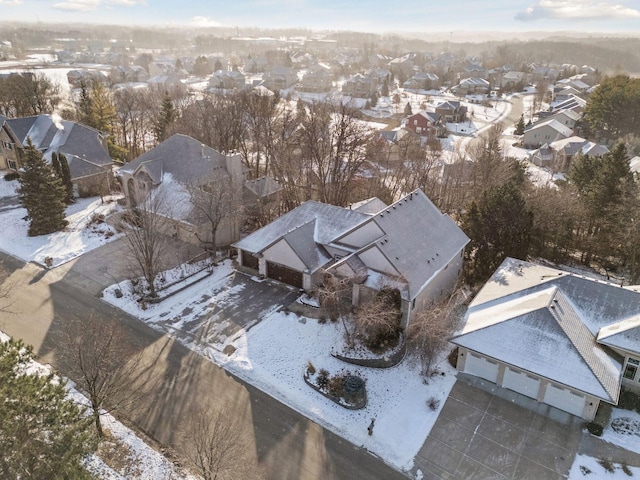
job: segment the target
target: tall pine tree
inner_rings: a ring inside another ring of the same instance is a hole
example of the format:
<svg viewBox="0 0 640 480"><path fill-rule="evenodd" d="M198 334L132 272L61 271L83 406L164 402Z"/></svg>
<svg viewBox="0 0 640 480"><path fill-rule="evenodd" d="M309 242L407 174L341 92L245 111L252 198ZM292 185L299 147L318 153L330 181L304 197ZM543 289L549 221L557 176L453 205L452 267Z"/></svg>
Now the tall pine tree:
<svg viewBox="0 0 640 480"><path fill-rule="evenodd" d="M58 381L51 375L44 376L25 374L25 368L29 366L33 358L32 350L26 347L19 341L0 342L0 438L0 479L66 479L81 480L93 478L82 466L82 460L97 447L90 420L73 401L67 398L64 384Z"/></svg>
<svg viewBox="0 0 640 480"><path fill-rule="evenodd" d="M163 98L161 110L154 122L154 134L157 144L167 139L170 127L175 120L176 114L172 99L168 92L166 90Z"/></svg>
<svg viewBox="0 0 640 480"><path fill-rule="evenodd" d="M68 162L64 154L59 154L53 151L51 165L56 173L61 180L66 192L65 202L68 204L73 203L73 185Z"/></svg>
<svg viewBox="0 0 640 480"><path fill-rule="evenodd" d="M65 218L65 208L66 190L53 168L45 162L41 152L34 147L30 139L29 140L22 159L23 171L19 179L21 185L19 191L19 200L27 210L29 222L28 236L34 236L46 234L61 230L68 224Z"/></svg>

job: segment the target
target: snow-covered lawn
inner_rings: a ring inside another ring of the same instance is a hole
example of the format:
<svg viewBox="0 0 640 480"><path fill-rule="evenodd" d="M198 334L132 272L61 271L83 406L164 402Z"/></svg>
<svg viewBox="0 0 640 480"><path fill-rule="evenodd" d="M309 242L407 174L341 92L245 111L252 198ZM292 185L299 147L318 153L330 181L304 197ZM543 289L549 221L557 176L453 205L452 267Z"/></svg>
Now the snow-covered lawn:
<svg viewBox="0 0 640 480"><path fill-rule="evenodd" d="M117 444L119 453L125 452L126 458L118 458L118 465L115 469L108 465L105 460L97 454L90 454L85 462L86 467L99 478L105 480L198 480L196 476L176 468L172 462L144 442L131 430L118 421L110 414L103 412L102 419L104 431L111 437L110 443ZM78 404L89 408L89 400L75 388L73 382L68 381L66 385L68 397ZM37 375L48 375L52 370L50 366L32 362L30 366L26 369L26 373ZM10 337L0 331L0 342L6 342Z"/></svg>
<svg viewBox="0 0 640 480"><path fill-rule="evenodd" d="M578 454L575 459L569 474L569 480L619 480L633 478L637 478L640 474L640 467L626 467L629 473L624 472L624 466L619 464L608 462L604 462L600 459Z"/></svg>
<svg viewBox="0 0 640 480"><path fill-rule="evenodd" d="M331 356L332 350L339 351L343 342L343 328L340 322L320 324L317 320L275 310L266 305L261 321L248 331L241 331L231 339L223 335L216 341L206 344L189 335L176 335L186 345L313 420L357 445L362 445L395 467L405 470L410 469L455 381L454 370L444 358L438 362L439 373L425 383L419 373L419 368L407 359L397 366L387 369L373 369L358 367L341 362ZM117 299L114 294L115 286L107 288L102 295L105 300L140 318L155 328L171 333L184 332L186 325L194 333L194 321L204 317L206 311L216 305L223 305L238 293L231 291L231 268L229 263L216 267L214 275L161 303L142 310L125 286L121 285L123 296ZM366 380L368 403L364 409L354 411L346 410L322 396L305 384L303 374L310 361L317 370L324 368L332 375L341 371L357 373ZM427 401L432 398L438 399L440 407L434 412L428 407ZM376 418L373 436L367 435L367 428L372 418ZM236 350L231 356L221 352L231 344Z"/></svg>
<svg viewBox="0 0 640 480"><path fill-rule="evenodd" d="M28 221L24 219L27 214L26 210L21 207L13 208L0 211L0 223L2 227L2 233L0 237L0 249L13 255L27 262L34 261L43 264L46 257L51 257L53 261L52 265L57 266L118 237L114 229L105 223L91 221L102 215L106 216L118 208L115 197L107 197L105 203L101 202L100 198L92 197L77 200L74 204L68 206L66 212L69 225L62 231L30 238L27 234L28 228ZM15 196L15 190L18 185L17 181L7 182L0 178L0 198Z"/></svg>

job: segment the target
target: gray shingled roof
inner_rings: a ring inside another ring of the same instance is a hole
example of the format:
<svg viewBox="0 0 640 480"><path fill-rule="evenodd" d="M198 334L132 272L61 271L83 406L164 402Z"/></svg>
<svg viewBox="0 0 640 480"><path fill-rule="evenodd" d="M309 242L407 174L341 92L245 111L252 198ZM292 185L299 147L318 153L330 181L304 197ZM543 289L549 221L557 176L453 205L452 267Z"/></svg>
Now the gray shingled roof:
<svg viewBox="0 0 640 480"><path fill-rule="evenodd" d="M250 191L258 198L263 198L282 190L282 187L276 180L269 176L264 176L257 179L252 180L248 180L244 182L244 186Z"/></svg>
<svg viewBox="0 0 640 480"><path fill-rule="evenodd" d="M312 201L308 201L234 244L234 247L253 253L259 253L287 234L316 219L313 238L314 244L328 244L343 233L370 218L368 215L340 207Z"/></svg>
<svg viewBox="0 0 640 480"><path fill-rule="evenodd" d="M605 391L611 402L615 403L620 385L621 366L618 356L606 347L619 348L630 352L640 353L640 294L633 289L527 262L507 258L470 304L464 325L452 342L498 359L502 358L505 362L589 393L595 394L594 381ZM537 325L537 330L523 330L515 320L528 317L538 307L532 308L531 299L551 291L551 303L545 308L553 321ZM590 372L591 380L587 382L584 376L562 379L550 376L555 369L559 372L582 371L586 368ZM572 351L568 352L549 340L560 329ZM509 341L518 341L518 349L506 361L512 348ZM536 352L526 350L531 343Z"/></svg>
<svg viewBox="0 0 640 480"><path fill-rule="evenodd" d="M314 237L316 226L316 220L314 219L307 223L287 233L283 238L289 245L296 254L305 265L309 272L314 272L326 265L332 258L322 245L314 243Z"/></svg>
<svg viewBox="0 0 640 480"><path fill-rule="evenodd" d="M433 276L446 266L468 243L469 239L450 217L442 213L421 190L416 190L402 199L376 214L373 219L386 234L384 241L377 242L377 246L387 258L410 284L410 298L415 298Z"/></svg>
<svg viewBox="0 0 640 480"><path fill-rule="evenodd" d="M621 365L618 357L597 344L595 336L583 324L579 313L565 295L556 287L546 285L543 289L526 295L505 298L502 303L470 307L460 333L452 339L453 343L552 381L589 394L615 404L619 396Z"/></svg>
<svg viewBox="0 0 640 480"><path fill-rule="evenodd" d="M163 173L170 173L175 180L181 183L197 185L201 183L206 183L216 169L222 169L226 176L226 157L217 151L186 135L176 134L149 151L140 156L120 169L121 172L135 173L143 164L155 183L160 184Z"/></svg>

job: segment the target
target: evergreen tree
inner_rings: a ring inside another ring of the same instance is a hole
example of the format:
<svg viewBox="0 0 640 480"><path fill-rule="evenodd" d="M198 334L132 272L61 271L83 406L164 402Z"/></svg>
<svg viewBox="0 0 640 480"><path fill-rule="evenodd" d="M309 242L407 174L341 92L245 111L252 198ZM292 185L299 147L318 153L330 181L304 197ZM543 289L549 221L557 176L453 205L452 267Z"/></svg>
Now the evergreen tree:
<svg viewBox="0 0 640 480"><path fill-rule="evenodd" d="M69 166L66 158L63 154L59 154L53 151L51 165L57 175L61 180L66 192L65 202L69 204L73 202L73 185Z"/></svg>
<svg viewBox="0 0 640 480"><path fill-rule="evenodd" d="M159 115L154 122L154 135L157 143L160 143L168 138L168 132L169 128L174 122L176 115L172 99L168 92L165 91L160 112Z"/></svg>
<svg viewBox="0 0 640 480"><path fill-rule="evenodd" d="M514 130L515 135L523 135L525 131L525 124L523 115L522 114L520 118L518 121L515 126L515 132Z"/></svg>
<svg viewBox="0 0 640 480"><path fill-rule="evenodd" d="M374 92L371 97L370 100L369 105L370 103L370 107L374 107L377 105L378 97L376 93L377 92Z"/></svg>
<svg viewBox="0 0 640 480"><path fill-rule="evenodd" d="M65 218L65 206L66 192L61 180L52 167L45 162L41 153L33 145L29 138L28 144L25 150L23 160L23 172L19 179L21 185L19 191L19 199L28 212L29 225L28 236L34 236L46 234L61 230L68 224Z"/></svg>
<svg viewBox="0 0 640 480"><path fill-rule="evenodd" d="M470 243L465 252L465 278L471 284L485 282L506 257L526 259L529 248L533 223L533 214L526 204L524 197L516 185L512 181L485 191L478 202L473 202L462 219L462 228L470 239Z"/></svg>
<svg viewBox="0 0 640 480"><path fill-rule="evenodd" d="M45 376L24 373L33 358L32 350L19 341L9 340L0 344L0 440L0 477L4 479L34 479L38 480L55 479L83 480L93 478L82 466L82 460L97 447L91 424L91 418L84 416L80 407L66 397L65 384L56 380L52 374Z"/></svg>
<svg viewBox="0 0 640 480"><path fill-rule="evenodd" d="M412 108L410 102L407 102L407 103L404 110L404 114L407 115L412 115Z"/></svg>
<svg viewBox="0 0 640 480"><path fill-rule="evenodd" d="M381 96L386 97L390 96L389 95L389 90L388 79L385 78L385 79L383 82L381 89Z"/></svg>

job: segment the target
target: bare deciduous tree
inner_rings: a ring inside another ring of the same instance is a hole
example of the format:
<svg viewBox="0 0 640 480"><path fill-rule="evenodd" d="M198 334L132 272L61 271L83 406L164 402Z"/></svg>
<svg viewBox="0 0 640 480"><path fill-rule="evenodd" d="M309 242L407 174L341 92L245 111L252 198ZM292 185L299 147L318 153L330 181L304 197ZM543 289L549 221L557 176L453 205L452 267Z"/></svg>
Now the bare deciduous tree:
<svg viewBox="0 0 640 480"><path fill-rule="evenodd" d="M356 331L358 335L369 349L382 351L394 346L389 342L397 343L401 329L401 321L402 317L400 293L398 290L386 287L382 289L370 300L361 304L355 311L354 316L354 320L356 327Z"/></svg>
<svg viewBox="0 0 640 480"><path fill-rule="evenodd" d="M260 479L261 475L249 451L249 445L244 439L239 415L235 412L225 409L216 410L209 408L204 408L199 410L188 421L184 430L185 440L185 455L197 472L205 480Z"/></svg>
<svg viewBox="0 0 640 480"><path fill-rule="evenodd" d="M192 204L194 208L195 218L198 222L205 223L209 226L210 239L200 237L196 231L196 236L206 249L215 252L217 245L217 234L223 222L227 221L232 223L236 222L242 207L242 185L238 182L234 182L232 177L224 178L213 175L198 186L190 185L186 186Z"/></svg>
<svg viewBox="0 0 640 480"><path fill-rule="evenodd" d="M450 297L438 303L431 305L415 314L413 319L406 332L408 351L417 357L421 363L422 374L426 376L430 375L433 369L433 363L449 344L449 340L456 330L464 311L464 306L467 300L466 294L461 290L456 290Z"/></svg>
<svg viewBox="0 0 640 480"><path fill-rule="evenodd" d="M166 232L168 224L168 206L163 193L159 188L151 192L141 201L136 201L137 206L129 210L122 223L122 227L126 233L125 239L135 272L144 278L151 297L157 297L155 281L162 268L162 257L167 245ZM137 190L131 194L136 200L144 195Z"/></svg>
<svg viewBox="0 0 640 480"><path fill-rule="evenodd" d="M98 436L103 437L101 418L104 409L116 410L129 405L137 399L139 390L137 381L141 374L141 353L137 351L131 342L129 334L117 320L111 319L106 321L90 315L85 318L70 319L63 332L63 340L61 345L62 355L68 364L70 377L75 381L79 389L85 393L90 402L90 410L93 417Z"/></svg>
<svg viewBox="0 0 640 480"><path fill-rule="evenodd" d="M350 279L346 277L340 277L329 272L324 272L323 283L318 286L318 295L320 306L333 321L340 319L344 326L347 345L353 346L353 332L351 331L346 318L351 312L352 306L352 283Z"/></svg>

